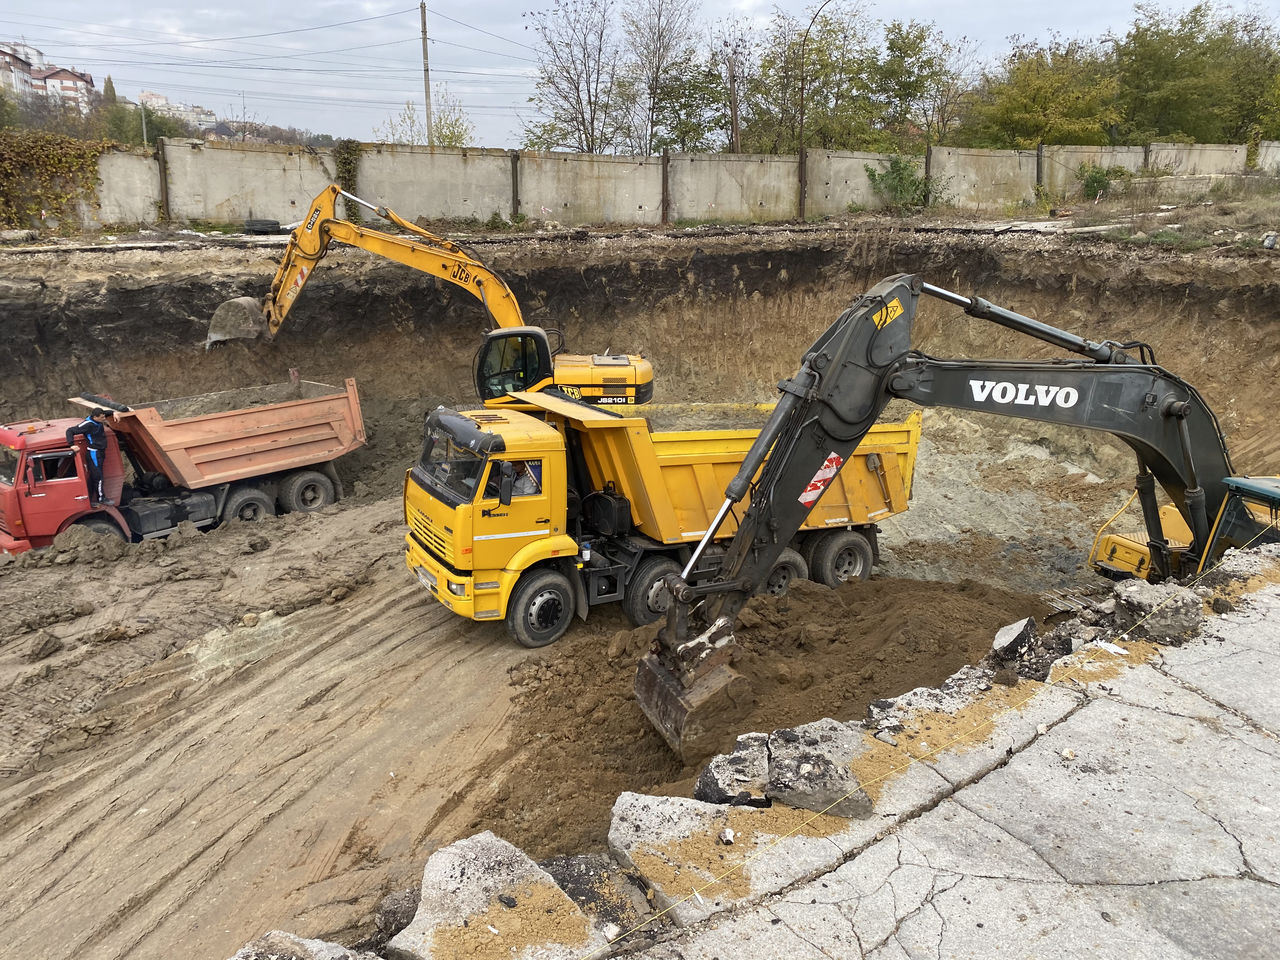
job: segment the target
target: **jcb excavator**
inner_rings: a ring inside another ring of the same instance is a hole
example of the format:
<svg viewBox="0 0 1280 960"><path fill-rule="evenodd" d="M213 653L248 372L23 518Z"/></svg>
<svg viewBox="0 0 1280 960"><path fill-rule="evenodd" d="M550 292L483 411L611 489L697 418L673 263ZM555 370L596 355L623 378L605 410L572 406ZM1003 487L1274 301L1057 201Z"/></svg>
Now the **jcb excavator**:
<svg viewBox="0 0 1280 960"><path fill-rule="evenodd" d="M744 603L754 594L821 494L892 398L1111 432L1132 448L1139 459L1136 486L1148 535L1143 563L1130 562L1128 570L1154 580L1192 575L1233 546L1280 541L1280 478L1236 478L1215 416L1192 386L1157 364L1148 344L1089 341L977 298L970 298L933 286L910 274L882 280L838 318L809 349L796 376L779 384L781 400L727 489L716 519L680 575L670 574L665 582L673 601L653 652L642 659L634 685L640 707L674 750L689 760L715 750L718 732L747 713L752 697L745 678L732 669L734 620ZM1019 361L938 359L910 349L913 319L922 293L957 305L971 316L990 321L1078 354L1082 359ZM693 584L687 579L722 521L749 490L752 497L715 579ZM1159 482L1191 537L1186 546L1171 543L1165 532L1154 489Z"/></svg>
<svg viewBox="0 0 1280 960"><path fill-rule="evenodd" d="M563 338L558 332L526 325L514 294L498 275L458 245L407 221L389 209L373 205L331 184L311 202L307 219L294 230L265 300L242 296L222 303L212 316L205 348L217 342L237 338L275 337L317 264L336 240L404 264L465 289L482 303L497 328L488 332L475 360L476 387L483 401L498 401L512 391L537 391L552 386L573 398L599 404L632 404L649 402L653 391L651 363L639 355L574 355L563 353ZM337 216L336 206L339 196L362 206L408 233L408 237L362 227ZM553 346L548 333L555 334L557 341Z"/></svg>

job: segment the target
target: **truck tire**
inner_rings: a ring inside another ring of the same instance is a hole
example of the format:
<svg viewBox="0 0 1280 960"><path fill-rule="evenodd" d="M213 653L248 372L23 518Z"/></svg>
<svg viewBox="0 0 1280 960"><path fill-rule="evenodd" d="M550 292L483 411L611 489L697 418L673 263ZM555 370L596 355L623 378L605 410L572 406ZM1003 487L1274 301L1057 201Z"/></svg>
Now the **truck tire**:
<svg viewBox="0 0 1280 960"><path fill-rule="evenodd" d="M852 530L839 530L826 533L820 537L813 550L810 571L812 579L831 587L856 580L867 580L870 576L874 560L871 544L863 534Z"/></svg>
<svg viewBox="0 0 1280 960"><path fill-rule="evenodd" d="M261 490L252 486L242 486L231 491L227 498L222 513L222 520L229 521L237 519L247 522L254 522L276 515L275 506L271 498Z"/></svg>
<svg viewBox="0 0 1280 960"><path fill-rule="evenodd" d="M518 643L527 648L543 647L558 640L568 630L575 606L571 584L563 574L551 569L541 569L524 574L510 599L506 622L508 630Z"/></svg>
<svg viewBox="0 0 1280 960"><path fill-rule="evenodd" d="M253 218L244 220L244 230L245 234L261 235L274 234L282 232L279 220L260 218Z"/></svg>
<svg viewBox="0 0 1280 960"><path fill-rule="evenodd" d="M623 611L628 620L637 627L652 623L665 616L671 597L661 581L671 573L681 573L681 568L672 558L661 555L651 555L641 561L627 586L623 602Z"/></svg>
<svg viewBox="0 0 1280 960"><path fill-rule="evenodd" d="M284 512L314 512L335 502L336 497L332 479L317 471L305 470L293 473L285 477L280 486L279 495L279 503Z"/></svg>
<svg viewBox="0 0 1280 960"><path fill-rule="evenodd" d="M74 525L86 528L99 535L112 536L122 541L126 539L123 531L114 521L101 517L93 517L77 521Z"/></svg>
<svg viewBox="0 0 1280 960"><path fill-rule="evenodd" d="M809 570L802 556L795 550L789 547L784 549L757 593L777 596L784 595L795 580L809 579Z"/></svg>

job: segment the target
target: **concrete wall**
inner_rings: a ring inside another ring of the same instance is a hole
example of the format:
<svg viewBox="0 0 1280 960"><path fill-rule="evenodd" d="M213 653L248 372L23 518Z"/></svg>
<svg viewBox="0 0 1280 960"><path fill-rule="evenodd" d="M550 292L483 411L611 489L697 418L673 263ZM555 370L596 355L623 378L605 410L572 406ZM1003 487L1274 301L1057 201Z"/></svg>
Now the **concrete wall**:
<svg viewBox="0 0 1280 960"><path fill-rule="evenodd" d="M1042 175L1043 186L1051 196L1074 196L1079 194L1080 184L1077 175L1082 165L1089 164L1105 169L1120 167L1130 172L1136 172L1142 170L1145 153L1144 147L1117 147L1056 145L1043 148Z"/></svg>
<svg viewBox="0 0 1280 960"><path fill-rule="evenodd" d="M963 209L986 212L998 216L1017 206L1034 202L1036 181L1037 157L1035 151L987 150L941 147L932 149L930 155L930 174L940 186L940 192L946 202Z"/></svg>
<svg viewBox="0 0 1280 960"><path fill-rule="evenodd" d="M808 194L806 202L806 216L830 216L847 212L851 205L865 209L880 209L884 204L874 191L866 171L868 166L879 173L887 168L889 157L872 153L809 150L808 155ZM924 158L913 158L923 175Z"/></svg>
<svg viewBox="0 0 1280 960"><path fill-rule="evenodd" d="M1243 173L1246 168L1247 148L1241 145L1195 144L1170 144L1152 143L1149 148L1148 169L1171 172L1174 176L1187 176L1213 174Z"/></svg>
<svg viewBox="0 0 1280 960"><path fill-rule="evenodd" d="M786 220L798 216L798 157L765 155L691 154L675 154L670 157L669 176L670 220L707 220L733 222L752 222Z"/></svg>
<svg viewBox="0 0 1280 960"><path fill-rule="evenodd" d="M389 144L375 144L364 147L358 167L358 192L362 199L388 207L411 222L419 217L488 220L496 210L504 219L512 216L512 173L510 152L504 150L435 148Z"/></svg>
<svg viewBox="0 0 1280 960"><path fill-rule="evenodd" d="M151 152L139 148L131 150L113 150L101 155L98 161L98 176L101 184L109 185L109 189L98 188L98 204L82 204L81 219L86 226L98 226L154 224L161 220L160 205L161 192L160 169Z"/></svg>
<svg viewBox="0 0 1280 960"><path fill-rule="evenodd" d="M168 187L168 205L171 217L178 220L238 221L247 218L274 219L286 224L302 220L309 201L336 179L334 162L331 152L302 147L235 143L205 142L197 140L166 140L163 145Z"/></svg>
<svg viewBox="0 0 1280 960"><path fill-rule="evenodd" d="M1274 175L1280 175L1280 141L1261 141L1257 157L1257 169L1261 172Z"/></svg>
<svg viewBox="0 0 1280 960"><path fill-rule="evenodd" d="M419 217L487 220L495 211L507 219L517 210L530 219L575 224L657 225L662 222L663 159L365 144L359 161L357 189L364 200L392 208L411 221ZM332 152L307 148L165 139L154 152L111 150L100 157L98 204L81 204L81 218L87 225L148 223L158 221L162 204L173 221L207 220L234 223L248 218L275 219L286 225L303 220L310 200L338 177ZM798 157L790 156L706 154L676 155L668 158L668 217L672 221L770 222L798 216ZM1001 216L1034 201L1038 159L1033 151L994 151L943 147L931 150L930 174L940 183L943 201L983 215ZM858 152L809 151L806 216L841 215L851 204L865 208L881 207L865 169L886 166L889 156ZM1244 174L1244 146L1156 144L1148 150L1150 167L1174 171L1174 177L1158 177L1160 193L1181 194L1203 190L1206 183ZM1075 174L1083 162L1141 172L1143 148L1045 147L1039 173L1051 195L1071 195L1079 189ZM1264 174L1280 170L1280 142L1263 142L1257 164Z"/></svg>
<svg viewBox="0 0 1280 960"><path fill-rule="evenodd" d="M531 219L551 220L569 224L608 223L651 225L661 223L662 158L614 157L558 153L522 152L519 157L519 211Z"/></svg>

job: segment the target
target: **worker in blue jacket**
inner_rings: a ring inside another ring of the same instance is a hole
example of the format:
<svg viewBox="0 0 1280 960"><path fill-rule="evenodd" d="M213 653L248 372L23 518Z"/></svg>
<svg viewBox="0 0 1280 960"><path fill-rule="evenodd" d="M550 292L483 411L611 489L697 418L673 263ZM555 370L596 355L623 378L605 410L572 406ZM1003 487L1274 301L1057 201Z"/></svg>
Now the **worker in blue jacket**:
<svg viewBox="0 0 1280 960"><path fill-rule="evenodd" d="M107 445L107 432L106 423L110 412L102 408L95 408L85 419L67 430L66 441L69 446L74 444L75 436L83 436L86 442L89 473L89 491L91 503L110 505L114 502L103 495L103 476L102 467Z"/></svg>

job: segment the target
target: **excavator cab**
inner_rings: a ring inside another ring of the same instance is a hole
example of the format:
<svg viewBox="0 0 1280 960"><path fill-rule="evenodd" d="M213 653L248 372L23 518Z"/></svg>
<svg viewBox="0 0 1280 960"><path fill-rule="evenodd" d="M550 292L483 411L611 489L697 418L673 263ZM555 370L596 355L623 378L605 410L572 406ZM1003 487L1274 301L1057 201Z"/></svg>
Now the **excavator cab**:
<svg viewBox="0 0 1280 960"><path fill-rule="evenodd" d="M518 327L490 330L476 355L474 366L474 377L477 393L482 401L490 401L517 391L538 391L548 386L553 374L553 353L547 331L536 327Z"/></svg>

